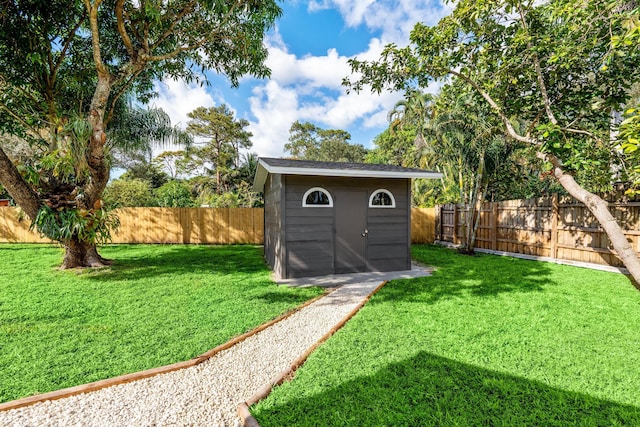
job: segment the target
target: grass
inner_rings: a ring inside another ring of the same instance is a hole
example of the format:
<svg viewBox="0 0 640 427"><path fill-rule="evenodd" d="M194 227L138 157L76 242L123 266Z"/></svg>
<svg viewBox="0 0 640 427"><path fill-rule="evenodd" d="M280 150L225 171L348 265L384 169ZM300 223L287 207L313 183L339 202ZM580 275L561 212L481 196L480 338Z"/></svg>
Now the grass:
<svg viewBox="0 0 640 427"><path fill-rule="evenodd" d="M101 251L103 255L116 261L113 266L98 271L82 272L56 270L62 259L61 248L41 245L0 245L0 402L6 401L190 359L295 307L322 292L318 289L295 289L275 285L263 261L260 247L248 246L108 246Z"/></svg>
<svg viewBox="0 0 640 427"><path fill-rule="evenodd" d="M491 255L463 256L442 247L418 246L413 248L414 258L437 269L432 277L390 282L342 329L316 351L298 371L293 381L277 387L267 399L250 409L262 426L429 426L503 426L526 425L549 426L591 426L640 425L640 294L623 275Z"/></svg>

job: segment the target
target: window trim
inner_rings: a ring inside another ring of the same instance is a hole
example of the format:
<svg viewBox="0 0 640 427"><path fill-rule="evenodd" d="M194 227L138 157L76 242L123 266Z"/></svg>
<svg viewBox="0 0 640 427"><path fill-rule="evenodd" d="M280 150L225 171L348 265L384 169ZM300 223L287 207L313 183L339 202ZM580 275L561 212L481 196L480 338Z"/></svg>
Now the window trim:
<svg viewBox="0 0 640 427"><path fill-rule="evenodd" d="M302 206L305 207L324 208L333 207L333 199L329 191L321 187L312 187L304 193L302 200ZM330 204L306 204L306 200L309 195L315 191L319 191L327 195Z"/></svg>
<svg viewBox="0 0 640 427"><path fill-rule="evenodd" d="M369 199L369 208L396 208L396 204L395 199L393 193L386 189L381 188L374 191L371 195ZM391 205L373 205L373 201L374 197L379 193L383 193L387 194L390 198L391 200Z"/></svg>

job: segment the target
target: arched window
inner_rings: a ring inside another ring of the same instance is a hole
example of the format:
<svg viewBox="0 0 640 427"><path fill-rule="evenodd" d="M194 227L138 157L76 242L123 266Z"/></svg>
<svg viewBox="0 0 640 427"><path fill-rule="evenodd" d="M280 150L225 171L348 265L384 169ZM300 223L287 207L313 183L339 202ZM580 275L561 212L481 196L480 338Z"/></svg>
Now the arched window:
<svg viewBox="0 0 640 427"><path fill-rule="evenodd" d="M392 193L385 189L378 189L371 194L369 201L369 207L374 208L396 208L395 199Z"/></svg>
<svg viewBox="0 0 640 427"><path fill-rule="evenodd" d="M328 191L322 188L318 187L314 187L305 192L303 199L303 207L333 207L333 202L332 197Z"/></svg>

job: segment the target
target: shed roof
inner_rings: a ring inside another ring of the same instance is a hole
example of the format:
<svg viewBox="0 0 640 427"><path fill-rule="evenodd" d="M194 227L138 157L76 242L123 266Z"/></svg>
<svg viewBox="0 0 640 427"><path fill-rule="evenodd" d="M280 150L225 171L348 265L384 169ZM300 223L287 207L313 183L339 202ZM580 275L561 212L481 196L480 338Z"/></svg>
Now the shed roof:
<svg viewBox="0 0 640 427"><path fill-rule="evenodd" d="M302 175L321 176L348 177L391 178L416 178L437 179L441 177L441 173L426 170L382 164L375 164L330 162L269 158L260 158L253 186L254 191L262 192L268 174Z"/></svg>

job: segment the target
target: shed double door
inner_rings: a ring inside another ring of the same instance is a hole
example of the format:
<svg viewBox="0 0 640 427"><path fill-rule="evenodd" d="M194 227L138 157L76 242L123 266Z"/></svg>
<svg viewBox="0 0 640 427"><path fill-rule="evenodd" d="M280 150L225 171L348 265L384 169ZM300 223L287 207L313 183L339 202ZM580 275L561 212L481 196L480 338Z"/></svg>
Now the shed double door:
<svg viewBox="0 0 640 427"><path fill-rule="evenodd" d="M336 191L334 204L335 220L335 259L335 274L361 272L366 272L367 222L368 196L366 191Z"/></svg>

